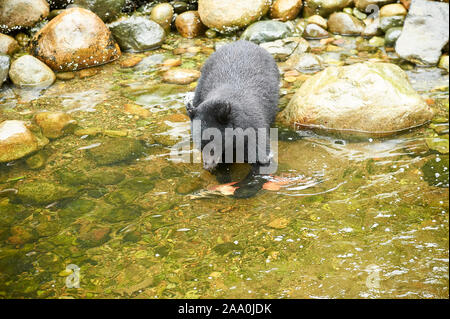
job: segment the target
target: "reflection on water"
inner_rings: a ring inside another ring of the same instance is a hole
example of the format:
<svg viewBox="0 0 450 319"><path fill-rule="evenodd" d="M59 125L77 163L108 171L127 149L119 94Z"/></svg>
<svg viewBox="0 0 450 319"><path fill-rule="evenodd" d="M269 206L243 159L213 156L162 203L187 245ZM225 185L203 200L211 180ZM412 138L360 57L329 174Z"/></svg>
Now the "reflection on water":
<svg viewBox="0 0 450 319"><path fill-rule="evenodd" d="M17 104L7 115L10 119L43 109L69 111L85 131L81 134L69 134L53 141L40 153L46 160L42 169L31 169L25 159L0 166L0 297L81 298L104 297L167 298L254 298L448 298L448 155L429 148L431 136L445 138L449 127L440 120L427 126L387 138L350 140L303 131L296 134L288 131L280 133L278 173L268 178L277 188L262 191L254 198L239 201L224 195L194 200L191 196L218 182L199 165L171 161L170 148L189 134L190 124L184 113L183 97L192 87L160 84L158 69L150 62L162 60L158 57L147 60L153 67L151 73L140 71L122 72L118 64L105 65L98 74L88 79L57 83L33 103ZM80 288L66 288L65 281L71 273L65 269L70 263L80 268ZM151 111L153 116L145 118L123 112L122 105L133 102ZM409 73L410 77L434 77L437 71L430 69L420 69ZM243 178L249 167L236 165L232 172L234 181ZM11 109L11 92L6 88L0 110ZM417 89L428 93L432 85L412 80ZM437 117L448 119L448 103L438 110ZM196 62L206 58L207 54L199 53ZM448 100L448 90L443 93Z"/></svg>

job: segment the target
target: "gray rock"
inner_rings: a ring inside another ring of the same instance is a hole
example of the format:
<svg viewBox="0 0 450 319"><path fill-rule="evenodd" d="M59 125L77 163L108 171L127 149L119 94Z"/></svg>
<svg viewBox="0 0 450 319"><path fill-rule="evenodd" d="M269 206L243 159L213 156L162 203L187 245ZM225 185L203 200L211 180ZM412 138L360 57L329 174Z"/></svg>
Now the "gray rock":
<svg viewBox="0 0 450 319"><path fill-rule="evenodd" d="M390 29L396 27L400 27L404 25L405 17L400 15L398 16L392 16L384 17L380 19L380 23L379 28L385 32Z"/></svg>
<svg viewBox="0 0 450 319"><path fill-rule="evenodd" d="M126 0L74 0L74 5L90 10L100 17L104 22L108 22L112 21L118 17L121 12Z"/></svg>
<svg viewBox="0 0 450 319"><path fill-rule="evenodd" d="M6 80L7 79L10 65L10 57L7 55L1 54L0 52L0 88L2 85Z"/></svg>
<svg viewBox="0 0 450 319"><path fill-rule="evenodd" d="M303 52L305 53L294 54L286 61L285 65L290 67L290 69L294 69L300 72L305 73L314 73L323 69L323 60L318 56L311 53L307 53Z"/></svg>
<svg viewBox="0 0 450 319"><path fill-rule="evenodd" d="M420 65L436 65L440 57L442 48L449 42L449 4L422 0L415 0L411 5L409 12L406 18L402 33L398 39L395 48L398 55L402 58Z"/></svg>
<svg viewBox="0 0 450 319"><path fill-rule="evenodd" d="M303 33L303 36L308 39L319 39L326 38L330 35L329 34L325 29L320 26L312 23L307 25Z"/></svg>
<svg viewBox="0 0 450 319"><path fill-rule="evenodd" d="M134 52L138 52L157 48L164 42L165 36L165 31L158 23L143 17L133 16L132 17L114 22L114 23L109 24L109 28L118 44L122 50L126 50Z"/></svg>
<svg viewBox="0 0 450 319"><path fill-rule="evenodd" d="M402 32L403 27L396 27L388 29L385 35L385 46L388 47L394 47L396 43Z"/></svg>
<svg viewBox="0 0 450 319"><path fill-rule="evenodd" d="M260 46L267 50L277 61L283 61L295 51L300 50L298 51L306 52L309 47L309 43L305 39L301 38L290 37L281 40L277 40L272 42L261 43Z"/></svg>
<svg viewBox="0 0 450 319"><path fill-rule="evenodd" d="M240 39L251 41L258 44L265 42L268 42L284 38L290 35L290 29L285 23L278 21L270 20L265 21L261 21L254 23L247 28L242 35Z"/></svg>
<svg viewBox="0 0 450 319"><path fill-rule="evenodd" d="M36 58L30 55L25 55L12 62L9 72L9 76L11 80L16 86L26 88L45 88L53 84L56 78L56 77L52 70L45 64Z"/></svg>

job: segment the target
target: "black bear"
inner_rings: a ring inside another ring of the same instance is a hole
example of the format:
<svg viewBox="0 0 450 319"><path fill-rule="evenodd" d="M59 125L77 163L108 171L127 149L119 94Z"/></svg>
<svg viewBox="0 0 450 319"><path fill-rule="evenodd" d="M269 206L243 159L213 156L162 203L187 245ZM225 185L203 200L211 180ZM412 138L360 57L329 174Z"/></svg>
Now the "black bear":
<svg viewBox="0 0 450 319"><path fill-rule="evenodd" d="M223 46L209 57L202 68L200 77L193 100L186 104L187 112L191 120L193 137L201 148L204 168L216 172L218 181L222 183L230 182L229 163L238 162L250 163L252 167L250 174L242 181L235 186L239 187L235 193L234 197L251 197L263 186L265 180L261 174L261 168L271 165L271 156L269 130L275 119L278 110L280 74L277 65L273 58L266 50L251 42L241 40Z"/></svg>

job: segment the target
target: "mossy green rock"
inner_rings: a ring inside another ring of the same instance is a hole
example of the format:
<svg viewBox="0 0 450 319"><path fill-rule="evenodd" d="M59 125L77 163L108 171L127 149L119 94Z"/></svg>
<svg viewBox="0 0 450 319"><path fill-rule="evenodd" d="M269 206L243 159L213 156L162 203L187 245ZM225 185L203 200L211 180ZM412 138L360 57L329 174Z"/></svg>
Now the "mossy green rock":
<svg viewBox="0 0 450 319"><path fill-rule="evenodd" d="M338 67L330 67L306 80L280 115L280 120L288 125L325 129L347 133L380 136L392 134L396 132L421 125L430 120L433 116L433 112L420 95L416 93L410 84L406 73L399 67L393 64L385 63L373 63L367 62Z"/></svg>
<svg viewBox="0 0 450 319"><path fill-rule="evenodd" d="M199 178L195 177L191 178L187 177L183 178L181 178L178 182L176 188L176 193L184 195L189 194L202 188L203 187L203 183L202 182Z"/></svg>
<svg viewBox="0 0 450 319"><path fill-rule="evenodd" d="M448 155L444 156L435 157L427 161L422 167L422 171L424 175L424 179L429 185L447 188L449 187L449 159Z"/></svg>
<svg viewBox="0 0 450 319"><path fill-rule="evenodd" d="M112 138L103 141L100 146L90 149L86 150L87 155L99 165L108 165L120 162L134 159L138 157L142 154L145 149L144 145L142 141L130 138Z"/></svg>
<svg viewBox="0 0 450 319"><path fill-rule="evenodd" d="M384 17L380 19L380 25L379 27L385 32L390 29L396 27L402 27L404 23L405 19L405 17L403 16L390 16L388 17Z"/></svg>
<svg viewBox="0 0 450 319"><path fill-rule="evenodd" d="M42 205L49 204L64 199L74 197L77 193L75 189L44 181L35 181L21 184L18 189L16 196L21 202L26 203Z"/></svg>
<svg viewBox="0 0 450 319"><path fill-rule="evenodd" d="M92 172L89 172L88 178L90 183L96 185L115 185L119 183L124 180L125 176L126 175L118 171L110 170L96 170Z"/></svg>

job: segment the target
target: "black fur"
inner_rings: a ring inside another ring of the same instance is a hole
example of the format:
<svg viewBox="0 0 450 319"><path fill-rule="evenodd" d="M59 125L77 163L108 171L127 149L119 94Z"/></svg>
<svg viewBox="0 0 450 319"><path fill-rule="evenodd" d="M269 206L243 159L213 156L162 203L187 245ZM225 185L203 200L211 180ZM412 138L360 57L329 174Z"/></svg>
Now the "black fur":
<svg viewBox="0 0 450 319"><path fill-rule="evenodd" d="M279 89L279 73L278 68L273 58L266 50L248 41L238 41L222 47L209 57L202 69L202 74L198 83L193 101L186 105L191 120L201 120L202 131L208 128L218 128L224 137L225 128L240 128L244 130L248 128L258 129L263 128L268 131L273 122L278 111ZM269 161L270 142L267 138L265 150L257 149L257 153L264 152L266 160L252 164L252 173L243 181L248 185L255 186L255 177L261 165L267 165ZM203 159L205 168L212 169L222 166L204 154ZM211 141L203 139L201 145L202 150ZM226 182L225 178L219 182ZM244 184L239 187L245 189Z"/></svg>

